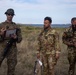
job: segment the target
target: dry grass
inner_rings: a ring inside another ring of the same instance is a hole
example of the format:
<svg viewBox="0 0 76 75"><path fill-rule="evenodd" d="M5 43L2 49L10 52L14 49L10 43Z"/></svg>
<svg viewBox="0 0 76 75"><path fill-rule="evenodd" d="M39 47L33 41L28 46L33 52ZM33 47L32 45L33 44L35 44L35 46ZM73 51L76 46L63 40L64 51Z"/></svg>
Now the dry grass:
<svg viewBox="0 0 76 75"><path fill-rule="evenodd" d="M31 27L25 26L21 26L23 39L21 43L17 45L18 47L18 62L16 68L16 73L15 71L16 75L33 75L33 73L34 61L36 60L36 56L35 52L37 47L37 39L39 32L40 34L41 28ZM60 35L60 38L61 52L60 58L57 64L55 71L56 75L68 75L68 68L69 66L67 58L67 53L66 46L62 44L62 42L61 37L64 29L56 28L56 31L57 29ZM0 75L6 75L7 69L6 58L5 61L3 61L2 67L0 69Z"/></svg>

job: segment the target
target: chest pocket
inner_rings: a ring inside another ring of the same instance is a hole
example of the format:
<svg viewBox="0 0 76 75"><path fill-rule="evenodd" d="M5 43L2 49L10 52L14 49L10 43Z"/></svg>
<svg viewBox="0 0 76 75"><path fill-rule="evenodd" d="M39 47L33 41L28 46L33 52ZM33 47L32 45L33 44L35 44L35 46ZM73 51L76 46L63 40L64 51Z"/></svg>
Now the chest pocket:
<svg viewBox="0 0 76 75"><path fill-rule="evenodd" d="M47 36L43 35L40 37L40 39L42 44L46 44L47 40Z"/></svg>
<svg viewBox="0 0 76 75"><path fill-rule="evenodd" d="M47 39L48 43L51 45L53 45L55 41L55 35L53 34L48 34Z"/></svg>

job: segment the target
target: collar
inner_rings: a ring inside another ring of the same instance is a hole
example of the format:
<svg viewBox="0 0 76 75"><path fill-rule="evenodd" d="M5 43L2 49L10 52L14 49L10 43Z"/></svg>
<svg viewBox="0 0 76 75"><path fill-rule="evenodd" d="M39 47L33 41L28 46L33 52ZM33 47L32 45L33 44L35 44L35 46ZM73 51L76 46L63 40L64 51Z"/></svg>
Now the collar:
<svg viewBox="0 0 76 75"><path fill-rule="evenodd" d="M48 31L52 29L50 26L48 29L44 29L44 31Z"/></svg>
<svg viewBox="0 0 76 75"><path fill-rule="evenodd" d="M8 22L6 19L5 23L8 23L13 24L13 22Z"/></svg>

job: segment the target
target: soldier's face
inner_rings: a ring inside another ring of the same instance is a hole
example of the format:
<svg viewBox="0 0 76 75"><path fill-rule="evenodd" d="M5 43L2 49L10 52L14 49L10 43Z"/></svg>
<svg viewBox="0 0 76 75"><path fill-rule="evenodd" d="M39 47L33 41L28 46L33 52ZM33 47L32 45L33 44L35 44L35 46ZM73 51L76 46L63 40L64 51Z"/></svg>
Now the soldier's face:
<svg viewBox="0 0 76 75"><path fill-rule="evenodd" d="M12 21L13 17L13 15L9 14L5 15L7 16L7 20Z"/></svg>
<svg viewBox="0 0 76 75"><path fill-rule="evenodd" d="M44 29L48 29L46 28L50 27L51 23L47 20L44 20Z"/></svg>
<svg viewBox="0 0 76 75"><path fill-rule="evenodd" d="M73 30L76 30L76 20L72 21L72 26Z"/></svg>

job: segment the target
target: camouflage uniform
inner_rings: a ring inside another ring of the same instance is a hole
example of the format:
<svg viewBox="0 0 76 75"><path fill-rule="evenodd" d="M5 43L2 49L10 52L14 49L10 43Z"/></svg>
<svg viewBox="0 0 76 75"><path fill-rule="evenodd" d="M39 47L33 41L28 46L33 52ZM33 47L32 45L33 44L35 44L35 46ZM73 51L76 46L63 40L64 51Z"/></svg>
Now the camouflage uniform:
<svg viewBox="0 0 76 75"><path fill-rule="evenodd" d="M6 56L7 60L8 70L7 75L14 75L15 69L15 67L17 63L17 48L16 43L13 43L13 44ZM21 32L20 28L13 22L9 23L5 21L6 22L1 23L0 28L1 31L1 28L6 27L8 26L10 30L11 28L15 29L18 28L17 37L18 35L17 42L18 43L20 43L22 39ZM3 58L2 54L4 53L4 49L8 40L9 40L9 36L8 38L4 37L4 41L1 36L0 34L0 63L1 61L2 57ZM1 65L2 64L0 64L0 65Z"/></svg>
<svg viewBox="0 0 76 75"><path fill-rule="evenodd" d="M69 65L70 63L69 70L68 74L69 73L68 75L74 75L75 68L76 58L76 47L73 45L69 46L68 44L71 44L76 43L76 30L74 33L71 26L70 28L69 26L68 30L67 28L65 32L64 32L62 37L63 43L67 45L68 55Z"/></svg>
<svg viewBox="0 0 76 75"><path fill-rule="evenodd" d="M37 53L41 53L40 54L41 57L40 57L42 61L43 65L43 75L54 75L54 66L56 65L57 61L56 57L56 53L60 53L59 39L58 33L54 30L50 28L51 29L43 30L40 34L38 40L38 46Z"/></svg>

